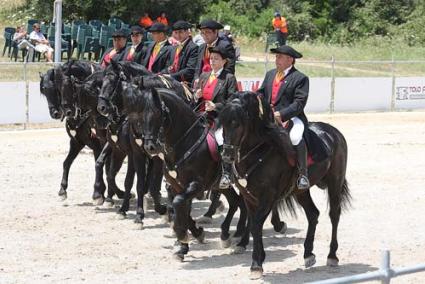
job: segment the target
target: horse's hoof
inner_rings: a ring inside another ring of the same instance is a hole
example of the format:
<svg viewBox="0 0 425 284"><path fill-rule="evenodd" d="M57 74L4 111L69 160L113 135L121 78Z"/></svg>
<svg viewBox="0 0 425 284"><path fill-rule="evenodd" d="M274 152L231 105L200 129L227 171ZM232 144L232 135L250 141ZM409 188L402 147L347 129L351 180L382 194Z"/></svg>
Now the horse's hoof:
<svg viewBox="0 0 425 284"><path fill-rule="evenodd" d="M337 259L332 258L328 258L327 261L327 266L333 267L337 267L339 264L339 260Z"/></svg>
<svg viewBox="0 0 425 284"><path fill-rule="evenodd" d="M120 211L118 211L117 214L117 218L118 220L122 220L126 219L127 215L126 212Z"/></svg>
<svg viewBox="0 0 425 284"><path fill-rule="evenodd" d="M202 230L201 234L197 237L196 236L196 240L201 244L204 244L205 242L205 230L204 232L203 228L201 228Z"/></svg>
<svg viewBox="0 0 425 284"><path fill-rule="evenodd" d="M308 268L313 266L316 262L316 258L314 254L304 259L305 267Z"/></svg>
<svg viewBox="0 0 425 284"><path fill-rule="evenodd" d="M67 198L67 194L66 193L62 195L59 195L59 200L61 201L65 201Z"/></svg>
<svg viewBox="0 0 425 284"><path fill-rule="evenodd" d="M257 268L259 269L251 269L249 277L251 280L255 280L260 279L263 277L263 269L261 268Z"/></svg>
<svg viewBox="0 0 425 284"><path fill-rule="evenodd" d="M156 205L155 208L154 208L157 213L162 216L165 215L166 215L167 211L167 207L165 205L159 204L160 205Z"/></svg>
<svg viewBox="0 0 425 284"><path fill-rule="evenodd" d="M104 198L100 197L101 198L93 199L93 203L95 206L99 206L103 205L104 201Z"/></svg>
<svg viewBox="0 0 425 284"><path fill-rule="evenodd" d="M184 258L184 254L182 253L177 252L173 254L173 257L177 260L181 262L183 262Z"/></svg>
<svg viewBox="0 0 425 284"><path fill-rule="evenodd" d="M114 202L112 198L106 198L105 201L104 206L107 207L112 208L114 206Z"/></svg>
<svg viewBox="0 0 425 284"><path fill-rule="evenodd" d="M246 250L246 248L241 246L237 246L232 250L231 254L243 254Z"/></svg>
<svg viewBox="0 0 425 284"><path fill-rule="evenodd" d="M221 213L225 210L225 206L223 202L221 200L219 205L220 206L218 206L216 211L219 213Z"/></svg>
<svg viewBox="0 0 425 284"><path fill-rule="evenodd" d="M197 223L202 224L212 224L212 217L203 216L199 217L196 221Z"/></svg>
<svg viewBox="0 0 425 284"><path fill-rule="evenodd" d="M229 238L225 240L221 240L222 249L223 248L228 248L230 247L232 242L231 238Z"/></svg>
<svg viewBox="0 0 425 284"><path fill-rule="evenodd" d="M143 226L143 219L140 215L136 215L136 218L134 219L134 223L142 224Z"/></svg>

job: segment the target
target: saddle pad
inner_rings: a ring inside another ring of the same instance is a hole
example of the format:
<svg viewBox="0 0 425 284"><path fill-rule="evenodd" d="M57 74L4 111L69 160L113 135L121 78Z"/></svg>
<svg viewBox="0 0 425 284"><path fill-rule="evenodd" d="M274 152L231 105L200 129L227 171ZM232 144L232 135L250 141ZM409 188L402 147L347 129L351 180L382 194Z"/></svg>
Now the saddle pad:
<svg viewBox="0 0 425 284"><path fill-rule="evenodd" d="M218 162L220 160L218 152L218 148L217 143L214 136L211 132L208 132L207 137L207 141L208 147L210 154L214 161Z"/></svg>

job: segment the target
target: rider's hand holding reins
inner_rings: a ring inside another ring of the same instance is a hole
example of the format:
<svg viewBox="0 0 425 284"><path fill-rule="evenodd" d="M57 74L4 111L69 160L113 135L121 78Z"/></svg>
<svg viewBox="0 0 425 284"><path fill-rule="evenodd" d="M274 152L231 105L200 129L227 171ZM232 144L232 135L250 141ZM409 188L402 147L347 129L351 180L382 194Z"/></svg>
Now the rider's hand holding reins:
<svg viewBox="0 0 425 284"><path fill-rule="evenodd" d="M205 110L207 111L211 111L215 110L215 106L216 108L215 104L211 101L205 101Z"/></svg>

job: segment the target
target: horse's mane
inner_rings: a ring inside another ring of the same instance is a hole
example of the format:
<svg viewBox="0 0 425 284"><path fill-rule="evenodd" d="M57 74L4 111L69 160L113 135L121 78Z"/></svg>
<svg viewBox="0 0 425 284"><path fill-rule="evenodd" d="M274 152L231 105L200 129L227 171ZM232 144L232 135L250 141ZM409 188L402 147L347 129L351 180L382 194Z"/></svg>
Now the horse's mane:
<svg viewBox="0 0 425 284"><path fill-rule="evenodd" d="M82 87L83 89L87 88L91 88L95 85L98 84L99 89L102 85L104 74L103 75L103 70L99 70L90 75L83 81L82 82ZM98 93L94 93L90 91L88 92L84 92L88 95L97 97L100 93L100 90Z"/></svg>
<svg viewBox="0 0 425 284"><path fill-rule="evenodd" d="M238 120L247 119L250 129L249 131L259 137L266 137L268 142L269 142L284 155L290 157L294 155L294 150L289 138L288 132L275 124L274 121L272 109L264 97L253 92L236 92L229 98L228 103L220 113L220 119L222 122L234 120L234 119Z"/></svg>
<svg viewBox="0 0 425 284"><path fill-rule="evenodd" d="M87 61L73 60L71 60L62 65L62 68L64 75L70 76L72 75L79 79L79 80L83 80L88 76L94 72L92 71L97 71L99 70L99 66L91 62Z"/></svg>
<svg viewBox="0 0 425 284"><path fill-rule="evenodd" d="M133 76L149 75L153 74L153 73L147 70L145 66L142 65L135 62L127 61L119 61L111 60L111 64L108 65L105 70L105 74L112 74L119 75L119 72L123 71L125 75L135 77Z"/></svg>

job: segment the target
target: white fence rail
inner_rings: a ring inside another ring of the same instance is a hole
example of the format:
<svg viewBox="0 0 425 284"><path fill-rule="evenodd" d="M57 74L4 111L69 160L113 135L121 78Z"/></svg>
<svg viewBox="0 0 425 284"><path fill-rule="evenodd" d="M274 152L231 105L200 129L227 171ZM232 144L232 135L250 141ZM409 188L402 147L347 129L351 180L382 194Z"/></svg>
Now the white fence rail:
<svg viewBox="0 0 425 284"><path fill-rule="evenodd" d="M425 264L420 264L415 266L403 268L391 268L390 261L390 251L386 250L382 252L381 268L377 271L349 276L331 279L312 282L307 283L310 284L339 284L354 283L358 283L375 280L380 280L384 284L390 283L391 279L400 276L425 271Z"/></svg>
<svg viewBox="0 0 425 284"><path fill-rule="evenodd" d="M385 111L425 109L425 71L422 76L408 77L397 77L394 71L389 77L336 77L333 70L330 77L311 77L309 99L306 108L306 113L336 112ZM48 122L52 121L49 115L45 98L40 96L38 70L46 70L54 66L44 63L15 63L1 62L0 68L13 69L14 75L2 80L7 82L0 82L0 124L19 123L23 124ZM239 78L239 89L255 91L261 85L264 73L255 78ZM396 64L413 63L425 63L425 61L364 61L365 64L377 63L392 63ZM337 63L345 63L354 62L360 64L364 62L346 61L336 61L305 61L301 63L330 63L332 67ZM264 61L254 61L269 64L271 68L272 63Z"/></svg>

